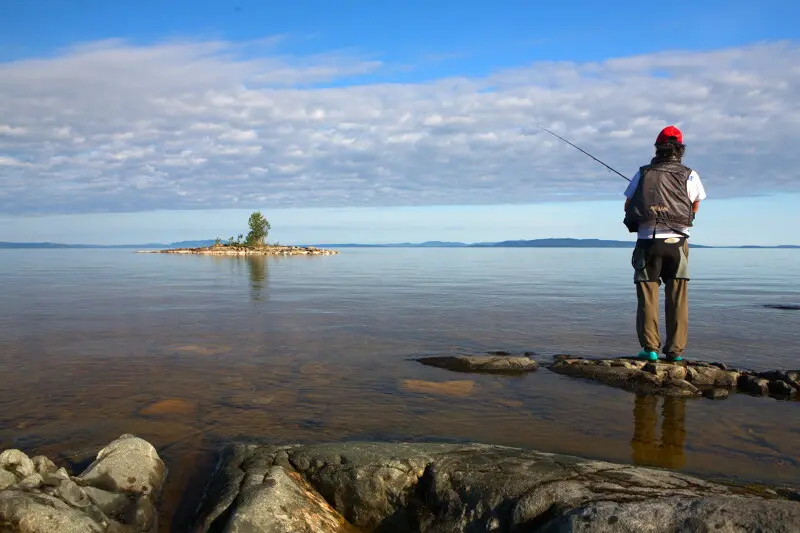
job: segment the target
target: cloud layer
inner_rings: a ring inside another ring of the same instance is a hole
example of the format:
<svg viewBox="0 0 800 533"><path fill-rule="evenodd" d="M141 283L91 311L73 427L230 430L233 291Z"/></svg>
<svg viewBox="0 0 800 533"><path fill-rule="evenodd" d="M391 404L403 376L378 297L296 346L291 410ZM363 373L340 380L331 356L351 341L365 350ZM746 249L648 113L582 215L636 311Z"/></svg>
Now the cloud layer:
<svg viewBox="0 0 800 533"><path fill-rule="evenodd" d="M629 175L650 158L654 138L662 126L673 122L683 129L688 147L686 163L698 169L712 198L800 191L796 176L800 163L795 139L800 135L800 47L792 43L771 43L707 52L676 51L589 63L539 62L477 78L449 78L410 84L390 83L393 66L368 58L336 54L308 57L279 56L267 41L245 45L222 42L191 42L136 46L118 41L104 41L73 48L53 57L0 64L0 212L17 214L119 212L171 209L515 203L574 199L617 198L626 183L572 148L535 129L537 124L548 127Z"/></svg>

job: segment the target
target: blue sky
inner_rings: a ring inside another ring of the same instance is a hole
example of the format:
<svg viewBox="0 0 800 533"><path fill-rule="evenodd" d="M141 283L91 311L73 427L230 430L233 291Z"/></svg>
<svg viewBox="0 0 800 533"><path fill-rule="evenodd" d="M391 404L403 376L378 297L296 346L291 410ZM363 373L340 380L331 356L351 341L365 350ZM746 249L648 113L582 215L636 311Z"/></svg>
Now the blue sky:
<svg viewBox="0 0 800 533"><path fill-rule="evenodd" d="M262 209L273 222L273 237L283 242L384 242L434 239L472 241L555 236L630 238L620 222L623 181L576 151L534 131L537 123L555 130L629 175L647 161L658 129L673 122L685 131L688 164L697 168L709 193L694 233L698 243L800 243L792 234L779 235L775 228L799 225L796 141L800 133L799 6L792 2L674 2L661 7L640 2L361 2L149 1L137 2L0 2L0 240L116 243L182 240L238 233L249 210Z"/></svg>

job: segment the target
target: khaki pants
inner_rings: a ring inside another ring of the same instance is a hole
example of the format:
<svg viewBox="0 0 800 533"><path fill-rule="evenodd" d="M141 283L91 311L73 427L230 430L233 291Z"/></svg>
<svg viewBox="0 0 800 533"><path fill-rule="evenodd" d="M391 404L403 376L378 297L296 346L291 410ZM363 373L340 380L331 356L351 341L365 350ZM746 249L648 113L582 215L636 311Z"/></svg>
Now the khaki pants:
<svg viewBox="0 0 800 533"><path fill-rule="evenodd" d="M668 279L664 281L665 298L666 341L661 352L681 355L686 347L688 332L688 280L682 279ZM659 282L637 282L636 287L638 304L637 308L636 327L640 344L644 349L658 353L661 345L659 330L659 300L660 286Z"/></svg>
<svg viewBox="0 0 800 533"><path fill-rule="evenodd" d="M636 320L636 328L640 346L649 351L681 355L686 347L688 328L688 283L689 279L688 264L689 248L688 243L684 238L675 243L660 239L639 240L632 256L632 261L638 302ZM662 349L659 331L659 299L662 280L665 291L666 340Z"/></svg>

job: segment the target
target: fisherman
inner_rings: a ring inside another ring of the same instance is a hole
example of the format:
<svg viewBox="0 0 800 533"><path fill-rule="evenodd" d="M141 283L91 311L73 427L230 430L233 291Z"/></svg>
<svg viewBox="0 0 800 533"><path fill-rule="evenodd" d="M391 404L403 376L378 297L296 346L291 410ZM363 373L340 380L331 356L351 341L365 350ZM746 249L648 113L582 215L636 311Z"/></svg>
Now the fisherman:
<svg viewBox="0 0 800 533"><path fill-rule="evenodd" d="M707 197L698 173L682 164L685 147L681 130L669 125L659 133L655 143L655 155L649 164L640 168L625 191L625 224L630 232L639 235L631 258L638 302L636 318L636 328L641 350L638 354L639 358L656 362L660 348L667 361L681 361L686 346L688 329L688 283L689 279L688 260L689 251L688 238L700 201ZM666 343L661 347L659 332L659 293L662 280L665 288Z"/></svg>

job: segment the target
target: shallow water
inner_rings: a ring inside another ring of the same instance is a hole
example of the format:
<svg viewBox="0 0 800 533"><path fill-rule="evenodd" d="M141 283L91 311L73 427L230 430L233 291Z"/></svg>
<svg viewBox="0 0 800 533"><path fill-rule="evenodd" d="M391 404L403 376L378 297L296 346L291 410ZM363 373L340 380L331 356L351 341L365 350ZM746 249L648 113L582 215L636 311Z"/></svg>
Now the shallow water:
<svg viewBox="0 0 800 533"><path fill-rule="evenodd" d="M221 441L254 437L277 442L312 442L348 439L481 441L770 483L800 483L800 404L735 394L725 401L649 399L542 370L520 378L459 374L418 364L409 358L430 354L533 350L543 362L557 352L588 356L624 355L638 350L633 324L634 297L628 249L344 249L342 255L322 257L243 258L136 254L126 250L7 250L0 253L0 448L16 447L78 463L124 432L136 433L156 445L171 469L163 512L169 518L186 486L197 488L196 468ZM800 252L791 250L694 250L690 253L694 277L690 286L691 325L688 356L756 369L799 368L800 313L762 308L767 303L800 303Z"/></svg>

